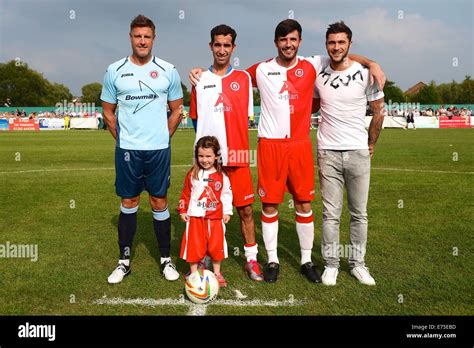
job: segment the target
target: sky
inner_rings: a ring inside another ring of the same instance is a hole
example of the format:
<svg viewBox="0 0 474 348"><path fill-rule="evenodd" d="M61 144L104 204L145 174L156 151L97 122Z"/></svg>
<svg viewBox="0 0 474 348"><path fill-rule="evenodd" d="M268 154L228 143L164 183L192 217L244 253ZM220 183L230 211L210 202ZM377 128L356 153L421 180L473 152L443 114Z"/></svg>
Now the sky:
<svg viewBox="0 0 474 348"><path fill-rule="evenodd" d="M212 27L223 23L232 26L238 33L232 62L236 68L244 69L257 62L273 57L277 53L273 41L275 27L282 19L293 18L301 23L303 31L299 55L307 56L318 54L325 55L325 33L328 24L342 20L353 30L352 53L361 54L379 63L389 79L405 90L420 81L442 83L463 80L466 75L474 76L474 0L351 0L296 0L292 1L270 0L137 0L133 1L115 0L0 0L0 63L15 59L42 73L49 81L66 84L74 95L81 96L81 86L94 82L102 82L104 73L108 65L130 54L131 50L128 34L131 20L138 14L146 15L154 21L157 31L153 54L176 66L185 85L190 86L187 76L192 67L207 67L213 62L208 44Z"/></svg>

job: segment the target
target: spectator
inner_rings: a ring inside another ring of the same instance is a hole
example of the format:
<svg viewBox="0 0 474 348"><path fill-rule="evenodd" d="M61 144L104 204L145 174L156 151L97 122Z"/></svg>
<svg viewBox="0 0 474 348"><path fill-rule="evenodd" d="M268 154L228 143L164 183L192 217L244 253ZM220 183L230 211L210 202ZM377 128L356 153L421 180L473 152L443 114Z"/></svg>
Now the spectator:
<svg viewBox="0 0 474 348"><path fill-rule="evenodd" d="M104 123L103 116L98 110L97 108L95 111L95 116L98 122L98 129L105 129L104 127Z"/></svg>
<svg viewBox="0 0 474 348"><path fill-rule="evenodd" d="M438 109L439 115L440 116L445 116L447 115L447 111L444 106L445 105L440 105L442 106Z"/></svg>

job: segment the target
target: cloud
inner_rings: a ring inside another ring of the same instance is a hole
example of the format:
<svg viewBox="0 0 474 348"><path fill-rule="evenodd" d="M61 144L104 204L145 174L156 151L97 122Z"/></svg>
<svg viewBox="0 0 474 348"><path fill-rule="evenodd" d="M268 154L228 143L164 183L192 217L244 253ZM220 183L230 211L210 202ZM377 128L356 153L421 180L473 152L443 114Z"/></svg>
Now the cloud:
<svg viewBox="0 0 474 348"><path fill-rule="evenodd" d="M456 34L452 28L436 19L428 19L416 13L406 13L402 10L399 10L395 13L389 13L386 9L380 8L369 8L362 13L348 18L347 23L351 28L354 34L354 40L368 44L373 44L387 46L394 50L405 53L432 53L441 50L449 49Z"/></svg>

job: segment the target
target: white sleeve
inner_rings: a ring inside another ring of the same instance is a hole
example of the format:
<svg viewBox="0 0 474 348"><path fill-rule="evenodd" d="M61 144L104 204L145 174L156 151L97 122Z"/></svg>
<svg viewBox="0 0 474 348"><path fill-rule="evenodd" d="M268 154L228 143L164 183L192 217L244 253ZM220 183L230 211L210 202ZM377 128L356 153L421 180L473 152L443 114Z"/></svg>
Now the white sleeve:
<svg viewBox="0 0 474 348"><path fill-rule="evenodd" d="M305 59L311 63L315 69L317 74L319 74L319 73L322 69L330 64L330 58L327 56L315 55L305 58Z"/></svg>
<svg viewBox="0 0 474 348"><path fill-rule="evenodd" d="M382 90L380 90L376 82L375 81L373 85L370 85L369 79L367 77L367 85L365 93L366 93L367 100L370 102L384 98L384 94Z"/></svg>
<svg viewBox="0 0 474 348"><path fill-rule="evenodd" d="M250 74L246 71L245 72L249 79L249 96L248 101L249 99L248 112L248 116L254 115L253 95L253 91L252 80Z"/></svg>
<svg viewBox="0 0 474 348"><path fill-rule="evenodd" d="M232 203L233 197L231 188L230 181L227 175L224 174L223 178L224 184L223 182L223 187L221 195L221 200L223 207L223 214L226 215L233 215L233 208Z"/></svg>

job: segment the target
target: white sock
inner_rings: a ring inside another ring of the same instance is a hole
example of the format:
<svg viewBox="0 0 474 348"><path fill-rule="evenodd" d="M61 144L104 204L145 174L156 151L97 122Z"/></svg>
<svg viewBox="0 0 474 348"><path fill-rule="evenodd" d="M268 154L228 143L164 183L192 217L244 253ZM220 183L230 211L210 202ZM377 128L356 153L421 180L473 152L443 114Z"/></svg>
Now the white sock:
<svg viewBox="0 0 474 348"><path fill-rule="evenodd" d="M268 262L270 263L272 262L279 263L277 254L278 234L278 211L271 215L266 215L262 210L262 230L263 238L268 257Z"/></svg>
<svg viewBox="0 0 474 348"><path fill-rule="evenodd" d="M314 228L313 215L311 211L307 213L302 213L296 212L296 229L298 236L300 244L301 256L301 263L302 265L308 262L311 262L311 254L313 245L314 237Z"/></svg>
<svg viewBox="0 0 474 348"><path fill-rule="evenodd" d="M244 244L244 251L247 262L250 262L252 260L256 261L257 259L258 250L258 246L259 245L255 244L251 246L245 246Z"/></svg>
<svg viewBox="0 0 474 348"><path fill-rule="evenodd" d="M130 260L128 259L119 259L119 264L123 264L128 267L130 266Z"/></svg>
<svg viewBox="0 0 474 348"><path fill-rule="evenodd" d="M169 257L164 257L166 258L161 257L160 259L160 263L162 264L166 262L167 261L171 261L171 258Z"/></svg>

